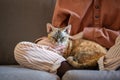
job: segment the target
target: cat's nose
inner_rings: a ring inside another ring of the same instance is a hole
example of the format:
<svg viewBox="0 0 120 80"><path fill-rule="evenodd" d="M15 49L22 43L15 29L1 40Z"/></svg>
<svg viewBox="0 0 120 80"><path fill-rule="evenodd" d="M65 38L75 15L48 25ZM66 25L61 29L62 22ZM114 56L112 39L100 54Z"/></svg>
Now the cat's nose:
<svg viewBox="0 0 120 80"><path fill-rule="evenodd" d="M60 39L58 39L57 41L59 44L60 40Z"/></svg>
<svg viewBox="0 0 120 80"><path fill-rule="evenodd" d="M57 41L56 46L60 46L61 44L62 43L58 42Z"/></svg>

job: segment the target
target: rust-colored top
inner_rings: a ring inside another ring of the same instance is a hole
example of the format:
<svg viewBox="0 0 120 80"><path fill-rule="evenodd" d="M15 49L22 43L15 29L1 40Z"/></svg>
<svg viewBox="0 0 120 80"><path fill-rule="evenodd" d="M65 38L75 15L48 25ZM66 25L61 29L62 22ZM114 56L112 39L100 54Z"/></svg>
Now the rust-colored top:
<svg viewBox="0 0 120 80"><path fill-rule="evenodd" d="M110 48L114 43L116 38L120 33L120 0L57 0L53 17L52 22L53 25L57 27L61 26L62 27L67 25L70 24L72 25L72 29L71 34L72 35L79 33L81 31L83 31L83 37L87 39L92 40L98 43L107 48Z"/></svg>

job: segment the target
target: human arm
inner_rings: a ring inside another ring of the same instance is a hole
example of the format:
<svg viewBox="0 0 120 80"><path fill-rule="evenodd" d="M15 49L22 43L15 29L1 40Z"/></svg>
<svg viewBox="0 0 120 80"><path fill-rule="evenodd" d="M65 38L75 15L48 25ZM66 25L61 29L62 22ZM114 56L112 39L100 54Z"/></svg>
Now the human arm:
<svg viewBox="0 0 120 80"><path fill-rule="evenodd" d="M115 42L116 37L120 34L120 22L119 22L120 20L118 12L117 14L114 12L118 10L118 8L116 9L117 8L113 5L117 3L112 4L111 2L111 6L113 6L111 13L111 15L107 10L110 8L106 8L104 12L104 6L101 10L100 23L100 25L99 26L95 26L94 23L95 22L93 18L95 17L94 13L92 12L88 12L93 10L94 9L89 6L90 3L92 5L90 1L84 2L81 1L81 2L78 0L80 2L78 3L76 2L77 0L74 2L71 1L73 0L66 1L68 0L57 0L57 1L53 17L52 24L55 26L65 26L69 24L73 25L72 26L71 33L72 36L83 31L83 38L85 38L89 40L91 40L96 42L107 48L110 48ZM87 4L87 8L86 6ZM67 4L69 5L66 5Z"/></svg>
<svg viewBox="0 0 120 80"><path fill-rule="evenodd" d="M104 27L103 28L93 27L86 27L85 29L84 27L83 34L84 39L85 38L96 42L107 48L109 48L113 45L114 45L116 37L119 35L120 35L120 30L116 31L111 30Z"/></svg>

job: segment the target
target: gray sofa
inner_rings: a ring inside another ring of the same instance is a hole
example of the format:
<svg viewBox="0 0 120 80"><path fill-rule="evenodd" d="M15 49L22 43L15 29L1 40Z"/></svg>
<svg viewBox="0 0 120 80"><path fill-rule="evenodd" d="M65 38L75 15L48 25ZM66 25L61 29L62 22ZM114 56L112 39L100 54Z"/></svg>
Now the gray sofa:
<svg viewBox="0 0 120 80"><path fill-rule="evenodd" d="M46 35L46 23L51 21L54 9L55 4L55 0L0 0L0 80L59 80L59 78L57 75L53 74L43 71L34 70L22 67L18 65L14 58L14 48L17 43L21 41L33 41L38 38L42 36ZM71 71L67 71L63 77L62 80L120 80L120 71L106 71L88 70L69 70Z"/></svg>

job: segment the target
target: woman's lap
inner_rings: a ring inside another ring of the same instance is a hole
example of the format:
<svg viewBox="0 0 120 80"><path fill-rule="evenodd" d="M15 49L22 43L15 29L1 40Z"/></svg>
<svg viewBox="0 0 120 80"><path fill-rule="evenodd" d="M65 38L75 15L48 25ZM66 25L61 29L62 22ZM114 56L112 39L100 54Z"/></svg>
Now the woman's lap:
<svg viewBox="0 0 120 80"><path fill-rule="evenodd" d="M41 45L40 45L30 42L23 41L23 42L18 43L15 48L14 53L16 61L21 65L29 68L40 70L44 70L50 72L56 72L57 68L60 66L62 61L65 61L65 59L60 55L52 51L46 49L49 47Z"/></svg>

